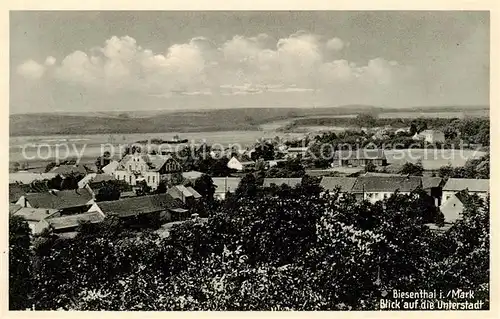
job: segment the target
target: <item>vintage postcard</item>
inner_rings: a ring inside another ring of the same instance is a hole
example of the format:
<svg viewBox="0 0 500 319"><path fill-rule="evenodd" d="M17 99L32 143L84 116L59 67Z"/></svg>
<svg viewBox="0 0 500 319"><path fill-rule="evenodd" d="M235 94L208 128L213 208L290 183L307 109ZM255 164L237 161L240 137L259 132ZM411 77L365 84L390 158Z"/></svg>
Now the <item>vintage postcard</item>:
<svg viewBox="0 0 500 319"><path fill-rule="evenodd" d="M496 307L492 289L490 206L492 195L490 157L493 135L490 131L490 55L493 35L491 10L298 10L174 10L121 10L10 10L9 19L8 206L8 287L5 308L28 315L40 311L287 311L379 311L387 314L402 311L488 312Z"/></svg>

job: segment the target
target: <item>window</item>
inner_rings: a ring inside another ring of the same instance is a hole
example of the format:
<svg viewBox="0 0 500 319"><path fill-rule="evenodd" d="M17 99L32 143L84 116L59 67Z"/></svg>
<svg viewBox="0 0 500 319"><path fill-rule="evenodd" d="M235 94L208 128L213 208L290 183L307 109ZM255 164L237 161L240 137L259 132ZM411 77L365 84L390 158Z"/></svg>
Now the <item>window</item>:
<svg viewBox="0 0 500 319"><path fill-rule="evenodd" d="M132 165L130 163L129 165L129 169L131 172L132 168Z"/></svg>
<svg viewBox="0 0 500 319"><path fill-rule="evenodd" d="M155 176L152 176L152 183L155 183Z"/></svg>
<svg viewBox="0 0 500 319"><path fill-rule="evenodd" d="M129 183L132 183L132 177L130 174L129 179Z"/></svg>
<svg viewBox="0 0 500 319"><path fill-rule="evenodd" d="M149 185L150 182L150 176L148 176L147 181Z"/></svg>

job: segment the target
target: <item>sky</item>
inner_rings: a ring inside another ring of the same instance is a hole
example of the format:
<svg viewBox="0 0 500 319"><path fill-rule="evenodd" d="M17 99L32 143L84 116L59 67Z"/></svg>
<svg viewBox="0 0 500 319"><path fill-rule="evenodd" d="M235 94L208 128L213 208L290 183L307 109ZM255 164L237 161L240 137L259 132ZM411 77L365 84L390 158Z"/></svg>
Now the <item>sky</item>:
<svg viewBox="0 0 500 319"><path fill-rule="evenodd" d="M77 112L152 110L177 110L249 107L321 107L356 104L408 108L418 106L489 105L489 12L447 11L240 11L231 12L217 11L206 12L185 11L10 11L10 113L66 111Z"/></svg>

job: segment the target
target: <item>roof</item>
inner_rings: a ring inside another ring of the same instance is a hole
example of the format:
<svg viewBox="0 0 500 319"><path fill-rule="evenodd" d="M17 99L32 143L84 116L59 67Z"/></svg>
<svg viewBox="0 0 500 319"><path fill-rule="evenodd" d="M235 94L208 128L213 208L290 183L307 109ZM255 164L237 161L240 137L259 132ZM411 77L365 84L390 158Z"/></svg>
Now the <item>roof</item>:
<svg viewBox="0 0 500 319"><path fill-rule="evenodd" d="M28 221L39 221L51 216L52 215L58 212L58 210L54 209L37 208L23 207L19 209L14 213L14 216L20 216L27 220Z"/></svg>
<svg viewBox="0 0 500 319"><path fill-rule="evenodd" d="M332 169L331 168L327 169L307 169L305 170L305 174L313 177L324 176L329 175L334 173L336 172Z"/></svg>
<svg viewBox="0 0 500 319"><path fill-rule="evenodd" d="M435 188L442 186L443 180L442 178L438 177L424 177L426 176L422 177L422 186L424 189Z"/></svg>
<svg viewBox="0 0 500 319"><path fill-rule="evenodd" d="M91 179L90 183L99 183L104 182L117 180L116 179L114 176L105 174L98 174L92 179Z"/></svg>
<svg viewBox="0 0 500 319"><path fill-rule="evenodd" d="M90 191L84 188L83 189L71 190L62 190L64 191L54 190L49 192L39 193L30 193L25 195L25 197L33 208L63 209L68 208L82 206L87 204L93 197Z"/></svg>
<svg viewBox="0 0 500 319"><path fill-rule="evenodd" d="M186 172L183 172L182 174L183 178L188 179L196 179L202 176L203 174L202 172L194 171L190 171Z"/></svg>
<svg viewBox="0 0 500 319"><path fill-rule="evenodd" d="M47 183L40 181L36 181L29 184L21 184L15 183L9 184L9 202L16 202L20 197L25 195L28 193L38 193L50 191Z"/></svg>
<svg viewBox="0 0 500 319"><path fill-rule="evenodd" d="M353 187L353 192L363 192L363 190L367 192L393 192L397 190L404 192L410 192L416 189L422 185L422 181L421 177L413 176L389 176L385 177L377 176L362 176L358 177Z"/></svg>
<svg viewBox="0 0 500 319"><path fill-rule="evenodd" d="M373 160L378 159L386 159L386 157L383 150L381 149L360 149L356 150L337 150L334 154L334 159L345 159L343 160L352 159L369 159Z"/></svg>
<svg viewBox="0 0 500 319"><path fill-rule="evenodd" d="M406 177L407 175L400 174L396 173L391 173L373 172L367 172L362 175L363 176L380 176L384 177L391 176L400 176L398 177L404 176Z"/></svg>
<svg viewBox="0 0 500 319"><path fill-rule="evenodd" d="M82 188L86 185L88 184L92 186L97 186L95 185L100 184L109 181L113 181L117 179L112 175L91 173L78 182L79 187Z"/></svg>
<svg viewBox="0 0 500 319"><path fill-rule="evenodd" d="M18 183L29 184L34 181L49 180L57 176L58 174L51 172L47 173L43 173L21 172L17 172L15 173L9 173L9 183Z"/></svg>
<svg viewBox="0 0 500 319"><path fill-rule="evenodd" d="M9 184L9 202L14 203L12 202L16 202L19 198L27 193L27 186L29 185L12 183L13 184Z"/></svg>
<svg viewBox="0 0 500 319"><path fill-rule="evenodd" d="M333 191L335 188L340 187L340 191L343 192L349 192L352 190L357 178L351 177L323 177L320 183L320 186L324 188L326 190Z"/></svg>
<svg viewBox="0 0 500 319"><path fill-rule="evenodd" d="M190 187L186 187L189 192L191 193L194 198L200 198L202 197L201 194L198 193L194 188Z"/></svg>
<svg viewBox="0 0 500 319"><path fill-rule="evenodd" d="M158 194L157 195L141 196L119 199L120 200L98 202L97 205L105 215L117 215L120 217L126 217L143 214L165 211L168 209L182 208L182 202L173 198L170 194Z"/></svg>
<svg viewBox="0 0 500 319"><path fill-rule="evenodd" d="M244 154L239 154L235 156L232 157L238 160L241 164L253 164L255 163L248 155Z"/></svg>
<svg viewBox="0 0 500 319"><path fill-rule="evenodd" d="M102 168L102 171L108 174L110 174L114 172L118 167L120 162L113 160Z"/></svg>
<svg viewBox="0 0 500 319"><path fill-rule="evenodd" d="M96 223L103 221L104 217L100 212L88 212L88 213L58 217L46 219L46 221L52 228L56 230L75 227L79 226L81 222L85 222Z"/></svg>
<svg viewBox="0 0 500 319"><path fill-rule="evenodd" d="M184 197L188 197L193 196L191 193L185 186L181 185L174 185L176 186L171 187L176 189L181 193L182 193Z"/></svg>
<svg viewBox="0 0 500 319"><path fill-rule="evenodd" d="M443 187L443 191L459 191L467 189L471 192L489 192L489 179L470 179L454 178L450 178Z"/></svg>
<svg viewBox="0 0 500 319"><path fill-rule="evenodd" d="M88 163L83 165L87 172L90 173L97 173L98 171L98 169L96 165L94 164L96 163Z"/></svg>
<svg viewBox="0 0 500 319"><path fill-rule="evenodd" d="M9 216L11 216L16 213L20 208L21 210L21 206L20 205L10 204L9 207Z"/></svg>
<svg viewBox="0 0 500 319"><path fill-rule="evenodd" d="M123 191L125 192L121 192L120 197L120 198L124 198L135 197L137 196L137 193L134 191Z"/></svg>
<svg viewBox="0 0 500 319"><path fill-rule="evenodd" d="M294 187L301 184L302 178L265 178L264 181L263 186L265 187L269 187L273 184L277 186L281 186L281 185L285 184L291 187Z"/></svg>
<svg viewBox="0 0 500 319"><path fill-rule="evenodd" d="M155 155L151 154L141 155L133 155L129 154L129 155L124 156L121 160L117 168L117 170L124 170L125 168L126 163L133 158L137 158L138 157L142 158L143 161L147 163L148 167L148 171L153 171L155 172L160 170L165 164L168 160L172 159L173 158L169 155L158 155L160 154Z"/></svg>
<svg viewBox="0 0 500 319"><path fill-rule="evenodd" d="M218 193L234 192L237 189L240 182L241 178L237 177L215 177L211 179L213 180L213 182L216 187L215 192Z"/></svg>
<svg viewBox="0 0 500 319"><path fill-rule="evenodd" d="M53 168L50 172L53 173L62 175L77 174L86 175L87 171L83 165L61 165Z"/></svg>

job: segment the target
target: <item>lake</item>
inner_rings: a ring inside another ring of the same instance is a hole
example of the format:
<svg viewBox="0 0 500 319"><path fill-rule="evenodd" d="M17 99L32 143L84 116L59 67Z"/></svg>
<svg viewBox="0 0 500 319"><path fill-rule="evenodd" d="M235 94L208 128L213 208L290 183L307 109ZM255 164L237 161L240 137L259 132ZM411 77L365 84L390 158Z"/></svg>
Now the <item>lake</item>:
<svg viewBox="0 0 500 319"><path fill-rule="evenodd" d="M9 158L11 162L18 162L48 160L55 155L57 149L62 156L75 157L82 153L82 158L95 158L101 155L101 147L108 149L112 145L114 149L140 140L155 139L171 140L176 134L182 139L188 139L190 144L201 144L204 140L209 144L219 144L225 147L235 144L241 145L242 148L253 145L260 138L273 138L277 136L290 139L302 136L304 134L296 133L284 133L272 131L226 131L222 132L172 133L150 133L110 135L106 134L70 135L30 136L22 136L10 137Z"/></svg>

